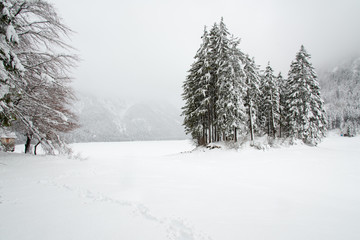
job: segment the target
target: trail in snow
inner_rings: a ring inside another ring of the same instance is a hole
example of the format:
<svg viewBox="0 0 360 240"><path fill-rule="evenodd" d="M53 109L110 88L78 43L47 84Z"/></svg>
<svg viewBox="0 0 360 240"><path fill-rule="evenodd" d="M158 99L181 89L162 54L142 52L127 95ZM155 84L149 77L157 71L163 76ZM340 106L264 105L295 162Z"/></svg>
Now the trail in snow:
<svg viewBox="0 0 360 240"><path fill-rule="evenodd" d="M161 225L166 230L167 234L167 239L172 240L211 240L211 238L207 236L202 233L197 232L194 228L189 226L184 220L179 218L175 219L155 216L150 210L150 209L143 205L143 204L115 199L112 198L100 193L95 193L87 189L86 190L72 187L71 185L57 183L55 179L59 179L71 176L74 176L74 171L73 173L61 175L51 180L40 180L36 183L44 185L55 187L61 190L65 190L70 192L74 194L78 197L88 200L96 202L100 202L109 203L121 207L131 208L134 215L139 216L147 220L155 222Z"/></svg>

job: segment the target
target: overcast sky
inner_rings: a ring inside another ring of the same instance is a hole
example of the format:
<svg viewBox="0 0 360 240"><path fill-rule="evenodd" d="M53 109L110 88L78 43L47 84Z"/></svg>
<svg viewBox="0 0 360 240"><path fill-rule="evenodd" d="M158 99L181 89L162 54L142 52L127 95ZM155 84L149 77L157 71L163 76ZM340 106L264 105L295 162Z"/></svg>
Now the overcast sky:
<svg viewBox="0 0 360 240"><path fill-rule="evenodd" d="M286 0L229 0L216 1L212 0L133 0L129 1L109 0L96 1L88 0L51 0L66 24L76 32L71 43L77 49L82 61L74 72L74 88L88 92L134 100L159 99L181 105L182 84L193 61L194 56L201 43L201 36L205 25L210 27L222 17L230 32L241 39L240 49L254 57L256 62L264 68L269 60L276 73L280 71L286 76L291 62L302 43L312 56L314 67L320 67L326 64L334 64L349 56L358 55L360 51L360 0L301 0L296 1Z"/></svg>

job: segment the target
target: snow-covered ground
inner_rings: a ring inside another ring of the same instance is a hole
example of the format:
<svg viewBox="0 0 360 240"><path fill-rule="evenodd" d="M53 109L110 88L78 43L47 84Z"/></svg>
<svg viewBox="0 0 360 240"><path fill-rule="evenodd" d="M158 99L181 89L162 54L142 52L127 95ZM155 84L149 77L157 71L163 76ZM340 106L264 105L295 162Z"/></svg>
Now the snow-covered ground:
<svg viewBox="0 0 360 240"><path fill-rule="evenodd" d="M27 156L16 153L10 154L0 153L0 240L39 240L72 239L77 240L114 239L134 240L157 239L191 240L195 239L232 240L244 239L249 240L317 240L360 239L360 137L346 138L333 134L317 147L301 145L261 151L247 148L237 152L233 150L214 150L187 152L194 147L187 141L100 143L77 144L73 146L76 152L81 152L84 159L72 159L44 156Z"/></svg>

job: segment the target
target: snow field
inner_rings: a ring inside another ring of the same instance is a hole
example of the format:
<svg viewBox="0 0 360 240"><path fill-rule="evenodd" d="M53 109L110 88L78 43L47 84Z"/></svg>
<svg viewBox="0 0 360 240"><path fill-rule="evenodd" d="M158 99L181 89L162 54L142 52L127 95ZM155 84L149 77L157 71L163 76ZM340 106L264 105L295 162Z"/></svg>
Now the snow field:
<svg viewBox="0 0 360 240"><path fill-rule="evenodd" d="M246 148L240 151L215 149L189 152L194 147L187 141L96 143L74 144L74 151L82 153L84 160L55 157L0 153L0 239L172 239L176 240L209 239L317 239L360 239L360 193L358 189L360 182L360 138L343 138L333 134L317 147L300 145L262 151Z"/></svg>

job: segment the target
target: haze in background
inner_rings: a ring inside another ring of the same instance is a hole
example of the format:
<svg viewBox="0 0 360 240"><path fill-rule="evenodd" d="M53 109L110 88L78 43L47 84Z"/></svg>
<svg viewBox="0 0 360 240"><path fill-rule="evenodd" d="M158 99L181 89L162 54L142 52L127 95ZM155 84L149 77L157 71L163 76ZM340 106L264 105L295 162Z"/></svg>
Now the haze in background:
<svg viewBox="0 0 360 240"><path fill-rule="evenodd" d="M210 27L222 17L230 32L241 39L240 49L256 58L256 62L264 68L269 60L275 72L281 71L286 76L291 62L302 43L312 56L313 62L316 68L337 64L344 58L359 55L360 30L358 30L360 21L360 0L329 1L313 0L291 1L287 0L265 1L238 0L222 1L203 0L197 1L184 0L180 1L143 0L123 1L109 0L95 1L52 0L67 25L77 33L72 38L72 45L77 48L82 61L74 72L74 86L78 90L103 96L109 96L127 99L145 101L149 99L169 102L181 106L182 85L201 41L204 25Z"/></svg>

